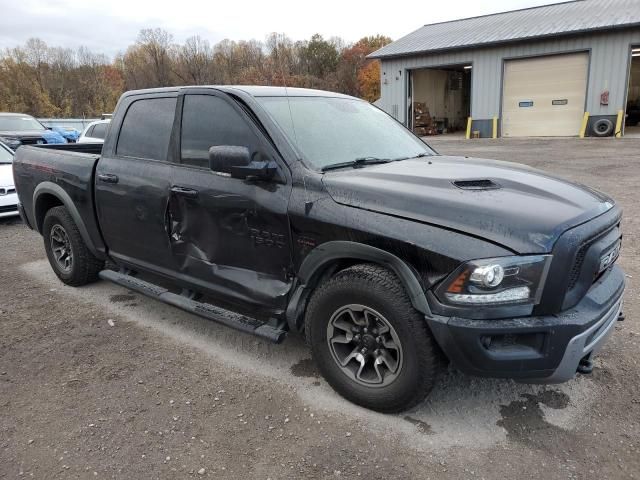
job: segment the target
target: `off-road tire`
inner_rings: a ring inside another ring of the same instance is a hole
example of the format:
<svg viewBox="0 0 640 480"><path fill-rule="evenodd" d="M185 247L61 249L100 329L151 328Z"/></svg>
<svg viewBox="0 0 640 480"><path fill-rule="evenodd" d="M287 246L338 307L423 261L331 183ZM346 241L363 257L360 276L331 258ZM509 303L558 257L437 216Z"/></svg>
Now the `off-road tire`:
<svg viewBox="0 0 640 480"><path fill-rule="evenodd" d="M370 409L387 413L400 412L411 408L424 400L431 390L443 365L441 352L432 335L422 314L415 310L401 282L394 273L380 266L368 264L360 264L341 271L318 287L310 300L305 319L306 334L315 361L323 376L336 392L352 402ZM327 327L332 315L344 305L360 304L381 313L396 331L402 350L402 367L397 377L388 385L373 387L361 384L346 375L335 360L327 341Z"/></svg>
<svg viewBox="0 0 640 480"><path fill-rule="evenodd" d="M77 226L66 208L61 205L50 209L45 216L42 230L45 250L51 267L62 282L71 286L81 286L98 280L98 274L104 267L104 262L96 258L88 249L84 242ZM60 231L60 227L65 234L73 257L68 271L61 267L55 257L53 250L51 238L52 230Z"/></svg>

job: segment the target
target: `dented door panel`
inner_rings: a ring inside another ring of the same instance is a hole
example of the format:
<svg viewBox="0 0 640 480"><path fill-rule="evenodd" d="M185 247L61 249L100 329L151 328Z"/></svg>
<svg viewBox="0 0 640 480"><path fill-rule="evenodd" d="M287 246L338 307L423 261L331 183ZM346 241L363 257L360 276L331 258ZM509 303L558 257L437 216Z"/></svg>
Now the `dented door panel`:
<svg viewBox="0 0 640 480"><path fill-rule="evenodd" d="M291 263L287 213L288 186L279 184L247 181L220 175L203 168L174 165L172 185L197 191L197 196L186 196L172 191L169 198L167 214L167 234L177 272L206 285L209 291L222 295L231 301L264 307L269 310L278 311L284 309L291 284L287 269Z"/></svg>

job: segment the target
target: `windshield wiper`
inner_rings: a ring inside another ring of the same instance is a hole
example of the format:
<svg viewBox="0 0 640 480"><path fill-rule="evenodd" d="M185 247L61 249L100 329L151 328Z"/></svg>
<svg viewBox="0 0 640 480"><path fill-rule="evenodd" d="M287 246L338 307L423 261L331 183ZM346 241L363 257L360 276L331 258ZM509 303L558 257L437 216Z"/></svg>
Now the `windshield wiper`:
<svg viewBox="0 0 640 480"><path fill-rule="evenodd" d="M426 152L424 152L417 155L408 157L399 158L394 160L395 161L399 161L413 159L426 157L433 156L433 155Z"/></svg>
<svg viewBox="0 0 640 480"><path fill-rule="evenodd" d="M362 166L387 163L391 161L390 159L386 159L374 157L360 157L362 158L357 158L352 161L344 162L333 164L328 165L321 168L321 171L325 171L342 168L350 167L354 168Z"/></svg>

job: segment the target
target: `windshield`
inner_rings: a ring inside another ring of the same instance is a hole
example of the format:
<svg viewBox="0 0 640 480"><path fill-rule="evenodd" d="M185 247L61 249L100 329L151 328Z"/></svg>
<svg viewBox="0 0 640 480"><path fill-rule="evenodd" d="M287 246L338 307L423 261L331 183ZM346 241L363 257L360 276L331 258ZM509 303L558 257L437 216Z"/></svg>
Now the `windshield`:
<svg viewBox="0 0 640 480"><path fill-rule="evenodd" d="M306 160L319 170L332 165L364 159L395 160L435 154L427 145L411 134L401 125L383 112L364 101L347 98L323 97L259 97L258 99L297 147Z"/></svg>
<svg viewBox="0 0 640 480"><path fill-rule="evenodd" d="M27 116L0 116L0 131L23 131L36 130L41 131L46 129L35 118Z"/></svg>
<svg viewBox="0 0 640 480"><path fill-rule="evenodd" d="M12 163L13 157L13 156L8 150L1 146L0 147L0 164L3 164Z"/></svg>

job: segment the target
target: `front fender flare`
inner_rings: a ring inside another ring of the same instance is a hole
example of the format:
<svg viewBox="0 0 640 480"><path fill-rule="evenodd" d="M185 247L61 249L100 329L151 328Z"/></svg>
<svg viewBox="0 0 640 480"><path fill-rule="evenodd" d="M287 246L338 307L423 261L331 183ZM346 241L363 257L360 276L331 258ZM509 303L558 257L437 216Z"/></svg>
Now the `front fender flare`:
<svg viewBox="0 0 640 480"><path fill-rule="evenodd" d="M431 313L424 290L417 276L408 264L396 256L384 250L369 245L347 241L330 241L318 246L308 254L302 263L297 276L299 284L292 296L287 309L287 318L290 328L296 331L300 329L299 321L310 290L314 286L314 282L326 266L337 260L359 260L366 262L375 263L386 267L393 271L399 278L408 294L414 308L430 318Z"/></svg>

